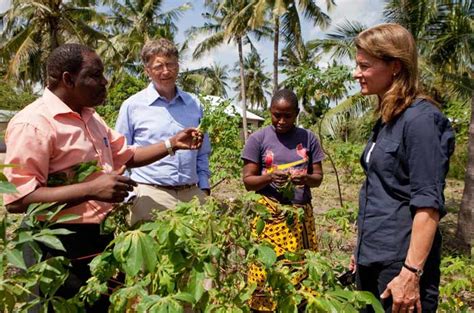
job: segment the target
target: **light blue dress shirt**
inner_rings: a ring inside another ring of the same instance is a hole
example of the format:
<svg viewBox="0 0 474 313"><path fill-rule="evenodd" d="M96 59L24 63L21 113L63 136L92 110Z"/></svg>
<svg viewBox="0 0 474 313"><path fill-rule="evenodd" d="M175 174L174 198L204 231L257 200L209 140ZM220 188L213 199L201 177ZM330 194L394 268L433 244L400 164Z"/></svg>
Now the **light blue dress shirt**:
<svg viewBox="0 0 474 313"><path fill-rule="evenodd" d="M197 127L203 114L202 108L199 101L196 97L177 88L176 96L170 101L160 95L151 82L147 88L130 97L122 104L116 124L116 130L126 137L128 144L136 146L144 146L164 141L183 129L189 127ZM200 150L177 150L174 156L167 156L160 160L146 166L132 169L130 177L135 181L139 183L154 184L166 186L177 186L191 184L198 184L199 188L206 189L210 188L209 181L210 174L209 167L209 156L211 149L209 138L206 133Z"/></svg>

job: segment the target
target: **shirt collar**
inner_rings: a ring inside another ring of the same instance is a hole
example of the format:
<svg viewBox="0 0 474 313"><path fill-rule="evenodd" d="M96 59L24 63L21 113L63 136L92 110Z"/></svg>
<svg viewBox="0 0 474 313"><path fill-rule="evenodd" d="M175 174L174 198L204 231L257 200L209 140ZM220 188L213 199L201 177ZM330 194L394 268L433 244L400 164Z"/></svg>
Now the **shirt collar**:
<svg viewBox="0 0 474 313"><path fill-rule="evenodd" d="M45 88L42 97L48 108L52 114L53 117L64 114L73 114L80 115L75 112L57 96L51 91L47 88ZM81 117L86 123L95 112L93 108L84 107L81 113Z"/></svg>
<svg viewBox="0 0 474 313"><path fill-rule="evenodd" d="M147 98L147 103L148 105L152 105L157 99L161 99L165 101L167 103L177 103L177 100L181 99L182 103L186 105L189 104L189 100L185 92L180 88L176 86L176 95L171 101L167 101L164 97L162 97L156 89L153 84L153 82L149 82L151 83L147 86L147 92L146 90Z"/></svg>

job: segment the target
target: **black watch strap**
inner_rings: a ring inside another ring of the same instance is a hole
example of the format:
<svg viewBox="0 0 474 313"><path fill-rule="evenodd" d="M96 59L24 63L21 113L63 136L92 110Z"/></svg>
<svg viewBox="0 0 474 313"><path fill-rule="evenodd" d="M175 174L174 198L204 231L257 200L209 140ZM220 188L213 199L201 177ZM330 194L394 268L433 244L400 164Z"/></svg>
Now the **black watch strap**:
<svg viewBox="0 0 474 313"><path fill-rule="evenodd" d="M403 267L404 267L410 271L414 273L419 277L421 277L423 275L423 271L424 270L420 269L410 266L405 263L404 262Z"/></svg>

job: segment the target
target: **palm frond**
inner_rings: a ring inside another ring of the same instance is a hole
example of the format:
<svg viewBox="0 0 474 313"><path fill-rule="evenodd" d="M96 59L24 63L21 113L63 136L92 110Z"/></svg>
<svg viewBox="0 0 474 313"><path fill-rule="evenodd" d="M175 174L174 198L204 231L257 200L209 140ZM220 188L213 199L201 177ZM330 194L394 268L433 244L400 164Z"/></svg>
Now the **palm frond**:
<svg viewBox="0 0 474 313"><path fill-rule="evenodd" d="M204 53L209 51L224 43L225 37L225 35L223 31L216 33L207 38L197 45L196 49L193 53L193 58L196 59L200 58Z"/></svg>

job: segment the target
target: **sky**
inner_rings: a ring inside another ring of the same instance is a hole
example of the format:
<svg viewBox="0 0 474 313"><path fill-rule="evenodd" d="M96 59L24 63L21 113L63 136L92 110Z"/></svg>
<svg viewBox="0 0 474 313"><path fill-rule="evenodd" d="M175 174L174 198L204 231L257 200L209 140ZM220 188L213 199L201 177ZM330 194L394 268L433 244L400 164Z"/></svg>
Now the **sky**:
<svg viewBox="0 0 474 313"><path fill-rule="evenodd" d="M352 21L358 21L368 26L376 25L382 22L382 12L384 4L384 0L335 0L336 5L328 14L331 18L332 22L330 27L324 31L314 26L309 21L304 21L302 28L302 33L305 41L317 38L323 38L325 33L330 32L335 26L347 20ZM219 47L197 60L193 60L191 56L192 52L197 45L206 36L202 36L189 43L189 51L180 57L181 69L193 69L210 65L214 62L224 65L228 65L231 69L238 59L237 49L235 45L231 43ZM188 2L192 4L192 9L186 11L178 22L178 32L176 38L177 43L182 43L185 39L185 31L194 26L202 26L205 21L200 14L204 12L203 1L168 0L164 0L163 7L163 11L167 11ZM273 43L267 39L254 43L264 62L266 72L271 73L271 67L273 59ZM0 0L0 12L4 12L9 6L12 0ZM326 5L325 0L316 0L317 5L325 9ZM328 55L321 60L323 66L331 59ZM229 89L229 93L232 97L235 93ZM248 52L248 48L244 48L244 52Z"/></svg>
<svg viewBox="0 0 474 313"><path fill-rule="evenodd" d="M306 20L302 27L302 31L305 41L324 37L324 33L329 32L337 25L347 20L354 21L359 21L368 26L371 26L382 22L382 13L384 2L383 0L335 0L336 6L328 14L332 19L331 27L323 31ZM197 45L206 36L202 36L190 43L189 49L190 53L181 57L181 67L192 69L212 64L214 62L232 65L238 60L237 47L233 44L223 45L197 60L192 60L190 55ZM203 1L192 1L193 8L187 11L178 22L179 30L175 41L182 43L185 37L184 32L191 27L203 25L204 21L200 14L205 11L202 4ZM267 71L271 71L271 66L273 59L273 43L267 39L254 43L265 63ZM181 0L165 0L163 8L165 12L182 4L188 2ZM316 0L316 3L322 8L326 8L325 1L321 0ZM323 59L323 62L327 61L327 59Z"/></svg>

